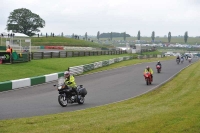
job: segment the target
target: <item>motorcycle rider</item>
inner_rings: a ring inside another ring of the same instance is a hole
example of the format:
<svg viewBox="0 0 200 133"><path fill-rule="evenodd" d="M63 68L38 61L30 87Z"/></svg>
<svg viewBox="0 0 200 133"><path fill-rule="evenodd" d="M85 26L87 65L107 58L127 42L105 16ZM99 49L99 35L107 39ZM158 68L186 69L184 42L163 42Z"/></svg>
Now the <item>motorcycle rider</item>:
<svg viewBox="0 0 200 133"><path fill-rule="evenodd" d="M180 56L178 55L176 59L176 62L178 59L180 63Z"/></svg>
<svg viewBox="0 0 200 133"><path fill-rule="evenodd" d="M181 60L184 61L184 57L182 56L181 55Z"/></svg>
<svg viewBox="0 0 200 133"><path fill-rule="evenodd" d="M159 65L161 69L162 66L159 60L156 65L156 66Z"/></svg>
<svg viewBox="0 0 200 133"><path fill-rule="evenodd" d="M152 81L153 81L153 70L148 66L147 66L144 72L147 73L145 72L150 72Z"/></svg>
<svg viewBox="0 0 200 133"><path fill-rule="evenodd" d="M188 59L188 55L186 53L185 57L186 61Z"/></svg>
<svg viewBox="0 0 200 133"><path fill-rule="evenodd" d="M179 54L176 59L180 59L180 58Z"/></svg>
<svg viewBox="0 0 200 133"><path fill-rule="evenodd" d="M64 74L65 80L65 84L69 86L70 87L72 87L72 92L73 90L76 94L78 98L77 86L75 82L75 79L73 75L72 74L71 75L69 71L65 71Z"/></svg>

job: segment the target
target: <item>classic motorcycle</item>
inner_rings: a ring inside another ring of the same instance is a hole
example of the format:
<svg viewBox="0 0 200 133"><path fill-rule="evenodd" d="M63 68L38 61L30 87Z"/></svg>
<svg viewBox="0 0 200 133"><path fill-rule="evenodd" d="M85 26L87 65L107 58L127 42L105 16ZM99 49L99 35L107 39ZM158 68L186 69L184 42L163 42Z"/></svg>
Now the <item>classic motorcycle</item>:
<svg viewBox="0 0 200 133"><path fill-rule="evenodd" d="M152 83L151 73L149 72L144 72L144 75L147 86L148 85Z"/></svg>
<svg viewBox="0 0 200 133"><path fill-rule="evenodd" d="M54 85L55 88L56 86L59 93L58 97L58 101L59 103L62 107L66 107L69 103L72 104L74 103L83 104L85 100L85 95L87 95L87 90L82 86L84 85L78 85L77 88L78 97L76 93L70 86L66 85L65 84L65 79L64 77L60 77L58 80L58 84L56 85Z"/></svg>
<svg viewBox="0 0 200 133"><path fill-rule="evenodd" d="M156 65L157 71L157 73L160 73L161 71L161 66L160 65Z"/></svg>

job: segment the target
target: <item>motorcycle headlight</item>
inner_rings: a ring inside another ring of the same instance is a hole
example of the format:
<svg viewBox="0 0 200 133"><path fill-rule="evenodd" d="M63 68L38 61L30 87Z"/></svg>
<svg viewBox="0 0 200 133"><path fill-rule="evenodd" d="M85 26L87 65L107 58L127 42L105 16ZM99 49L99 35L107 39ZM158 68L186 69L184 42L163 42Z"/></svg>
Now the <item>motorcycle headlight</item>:
<svg viewBox="0 0 200 133"><path fill-rule="evenodd" d="M60 86L59 85L58 90L62 89L62 86Z"/></svg>

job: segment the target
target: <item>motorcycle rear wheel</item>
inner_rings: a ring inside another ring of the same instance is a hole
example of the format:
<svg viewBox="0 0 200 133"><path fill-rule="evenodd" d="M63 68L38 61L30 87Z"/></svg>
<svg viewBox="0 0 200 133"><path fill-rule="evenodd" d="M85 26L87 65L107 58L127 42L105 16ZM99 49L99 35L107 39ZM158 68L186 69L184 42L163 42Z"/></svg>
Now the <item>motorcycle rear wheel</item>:
<svg viewBox="0 0 200 133"><path fill-rule="evenodd" d="M63 95L59 95L58 97L58 101L59 103L62 107L66 107L68 103L67 98L66 99Z"/></svg>
<svg viewBox="0 0 200 133"><path fill-rule="evenodd" d="M78 104L83 104L85 100L85 98L81 96L80 95L80 99L78 99Z"/></svg>

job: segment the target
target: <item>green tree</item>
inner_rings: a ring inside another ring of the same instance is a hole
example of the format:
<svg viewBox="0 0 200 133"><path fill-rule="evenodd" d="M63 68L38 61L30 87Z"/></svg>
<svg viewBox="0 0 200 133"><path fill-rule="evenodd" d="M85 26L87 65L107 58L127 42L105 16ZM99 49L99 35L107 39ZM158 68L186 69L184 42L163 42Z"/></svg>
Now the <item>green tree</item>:
<svg viewBox="0 0 200 133"><path fill-rule="evenodd" d="M124 35L124 31L123 33L112 32L112 36L113 38L116 37L122 37L123 39ZM99 36L99 38L109 38L110 40L110 33L101 33ZM126 33L126 37L132 37L130 35Z"/></svg>
<svg viewBox="0 0 200 133"><path fill-rule="evenodd" d="M87 40L87 31L85 34L85 40Z"/></svg>
<svg viewBox="0 0 200 133"><path fill-rule="evenodd" d="M15 32L23 33L29 36L33 36L34 35L38 32L40 32L39 28L43 28L45 25L45 21L38 15L25 8L21 8L19 9L15 9L12 13L11 11L9 18L8 16L7 25L6 29L9 31L12 30L12 32L17 33Z"/></svg>
<svg viewBox="0 0 200 133"><path fill-rule="evenodd" d="M184 39L185 43L187 43L188 37L188 32L186 31L184 35Z"/></svg>
<svg viewBox="0 0 200 133"><path fill-rule="evenodd" d="M97 38L99 41L100 32L98 30L97 34Z"/></svg>
<svg viewBox="0 0 200 133"><path fill-rule="evenodd" d="M153 42L154 42L155 38L155 32L153 30L151 37Z"/></svg>
<svg viewBox="0 0 200 133"><path fill-rule="evenodd" d="M138 31L137 38L137 40L140 40L140 31Z"/></svg>
<svg viewBox="0 0 200 133"><path fill-rule="evenodd" d="M110 34L110 39L112 42L112 31Z"/></svg>
<svg viewBox="0 0 200 133"><path fill-rule="evenodd" d="M124 36L123 37L125 42L126 38L126 32L124 32Z"/></svg>
<svg viewBox="0 0 200 133"><path fill-rule="evenodd" d="M171 32L169 32L168 35L168 41L170 44L171 40Z"/></svg>

